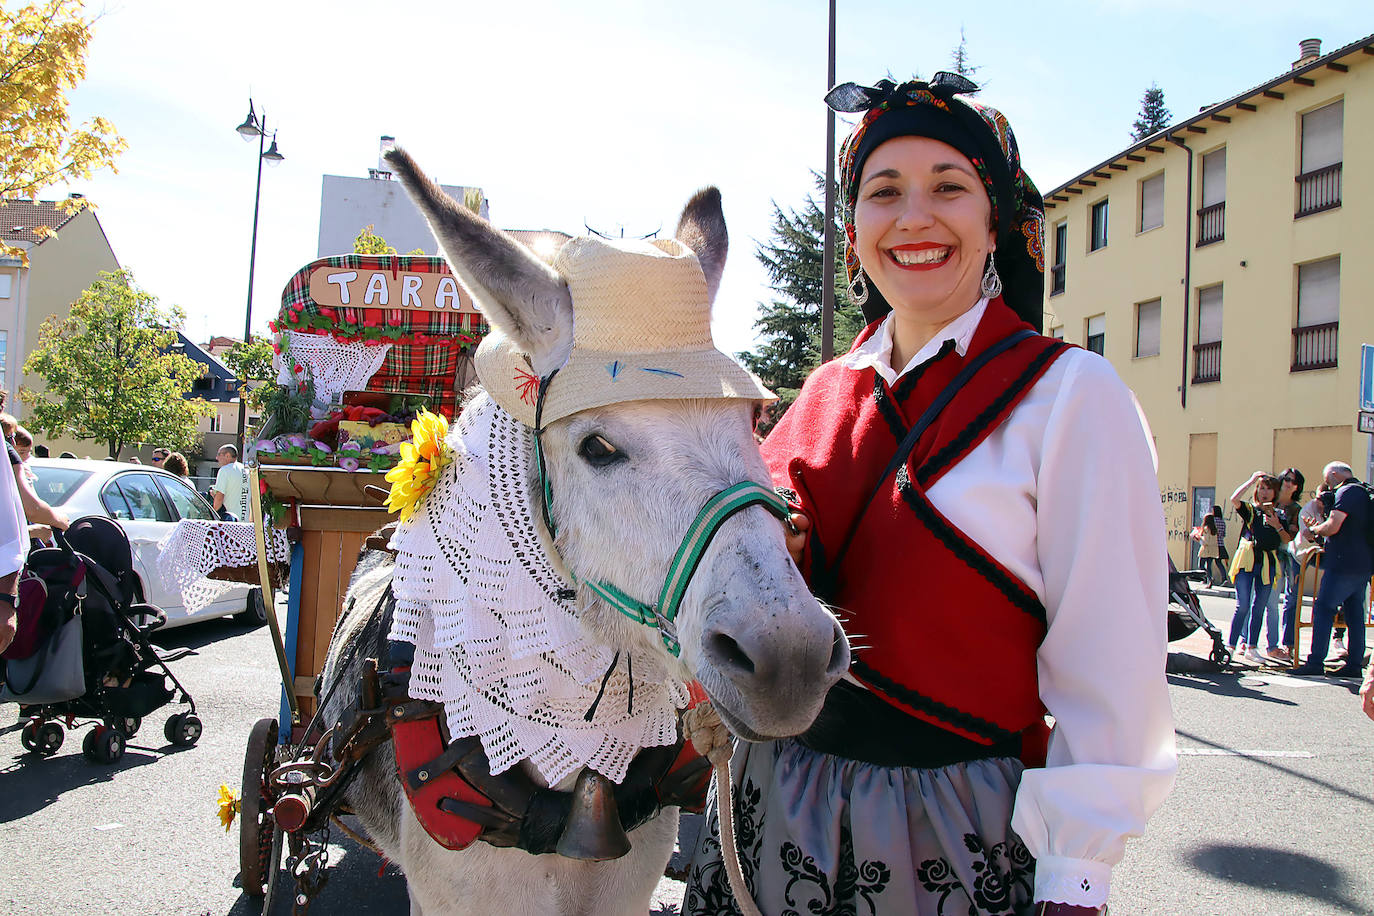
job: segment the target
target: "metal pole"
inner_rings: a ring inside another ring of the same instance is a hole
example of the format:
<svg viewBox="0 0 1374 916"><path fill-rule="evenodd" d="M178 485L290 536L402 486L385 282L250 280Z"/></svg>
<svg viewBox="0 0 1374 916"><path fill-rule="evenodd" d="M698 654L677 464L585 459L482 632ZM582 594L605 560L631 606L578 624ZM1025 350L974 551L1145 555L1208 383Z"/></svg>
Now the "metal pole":
<svg viewBox="0 0 1374 916"><path fill-rule="evenodd" d="M835 113L827 106L826 170L825 185L825 223L824 227L821 350L821 362L829 362L834 357L834 290L835 240L834 223ZM836 0L829 0L828 27L828 59L826 91L833 87L835 82L835 66Z"/></svg>
<svg viewBox="0 0 1374 916"><path fill-rule="evenodd" d="M251 330L254 272L259 213L263 154L267 130L264 112L261 124L259 156L257 162L257 171L255 191L255 201L252 234L250 249L250 264L243 340L245 344L249 341ZM239 409L237 432L237 446L241 461L245 455L246 409L246 400L247 388L245 379L238 379Z"/></svg>

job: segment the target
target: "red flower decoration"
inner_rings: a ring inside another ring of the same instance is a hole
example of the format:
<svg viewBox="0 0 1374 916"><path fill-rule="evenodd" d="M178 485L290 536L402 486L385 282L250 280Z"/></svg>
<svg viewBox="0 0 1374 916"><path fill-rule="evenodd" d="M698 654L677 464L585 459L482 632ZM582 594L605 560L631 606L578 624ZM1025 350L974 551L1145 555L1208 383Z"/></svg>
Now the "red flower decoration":
<svg viewBox="0 0 1374 916"><path fill-rule="evenodd" d="M318 309L319 314L324 317L328 318L332 320L337 318L337 312L331 308L321 306Z"/></svg>

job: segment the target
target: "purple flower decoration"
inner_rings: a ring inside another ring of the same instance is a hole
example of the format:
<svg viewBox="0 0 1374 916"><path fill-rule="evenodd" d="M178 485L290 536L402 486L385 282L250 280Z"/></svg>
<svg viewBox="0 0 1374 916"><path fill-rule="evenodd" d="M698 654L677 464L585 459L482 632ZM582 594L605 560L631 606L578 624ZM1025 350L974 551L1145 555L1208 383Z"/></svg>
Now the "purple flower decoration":
<svg viewBox="0 0 1374 916"><path fill-rule="evenodd" d="M338 452L361 452L361 446L357 441L349 440L339 444Z"/></svg>
<svg viewBox="0 0 1374 916"><path fill-rule="evenodd" d="M311 439L303 433L293 433L288 436L287 440L290 446L304 449L310 447Z"/></svg>
<svg viewBox="0 0 1374 916"><path fill-rule="evenodd" d="M332 453L332 449L328 445L321 441L315 440L312 444L313 448L326 454Z"/></svg>
<svg viewBox="0 0 1374 916"><path fill-rule="evenodd" d="M278 450L277 445L273 440L260 440L255 443L256 450L262 452L270 452L274 453Z"/></svg>
<svg viewBox="0 0 1374 916"><path fill-rule="evenodd" d="M357 457L349 456L344 456L339 461L339 467L346 471L351 472L357 471L360 466L360 462Z"/></svg>

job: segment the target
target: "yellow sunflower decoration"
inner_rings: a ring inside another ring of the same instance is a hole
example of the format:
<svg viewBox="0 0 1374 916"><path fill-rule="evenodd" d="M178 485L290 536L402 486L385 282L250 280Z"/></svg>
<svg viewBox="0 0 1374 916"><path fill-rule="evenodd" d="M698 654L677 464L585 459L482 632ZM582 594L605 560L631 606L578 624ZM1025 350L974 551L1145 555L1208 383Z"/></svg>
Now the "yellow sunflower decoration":
<svg viewBox="0 0 1374 916"><path fill-rule="evenodd" d="M230 829L234 820L240 809L240 800L238 792L232 789L227 784L221 784L218 791L218 813L220 821L226 832Z"/></svg>
<svg viewBox="0 0 1374 916"><path fill-rule="evenodd" d="M402 461L387 473L385 479L392 485L385 505L389 511L399 512L402 521L408 521L437 480L439 474L451 458L451 452L445 440L448 432L448 423L444 416L422 409L411 423L412 441L400 443Z"/></svg>

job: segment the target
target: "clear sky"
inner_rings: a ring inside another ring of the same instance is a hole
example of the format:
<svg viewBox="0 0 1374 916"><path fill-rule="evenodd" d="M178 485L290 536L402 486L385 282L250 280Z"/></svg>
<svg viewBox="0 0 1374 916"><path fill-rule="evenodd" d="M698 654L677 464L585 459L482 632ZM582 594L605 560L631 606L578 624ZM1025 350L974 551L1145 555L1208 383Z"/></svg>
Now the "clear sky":
<svg viewBox="0 0 1374 916"><path fill-rule="evenodd" d="M773 202L795 207L813 187L810 172L824 169L826 13L825 0L692 0L683 4L593 0L253 2L225 4L112 0L96 25L85 83L72 95L74 116L105 115L130 142L118 170L72 186L92 199L118 258L154 296L187 310L189 336L242 335L257 151L235 133L252 94L287 159L264 173L253 308L255 331L265 331L288 277L315 257L322 174L364 177L376 163L379 135L394 135L442 183L484 187L494 222L503 227L641 233L672 230L681 204L701 185L720 186L733 244L714 318L718 344L729 351L750 347L755 304L771 295L753 250L770 232ZM1015 2L913 3L839 1L836 79L863 82L947 69L962 26L984 101L1003 110L1016 130L1028 173L1046 191L1126 146L1143 90L1156 80L1176 120L1280 74L1297 58L1299 38L1320 37L1325 52L1374 32L1369 0L1186 2L1178 0L1042 3Z"/></svg>

